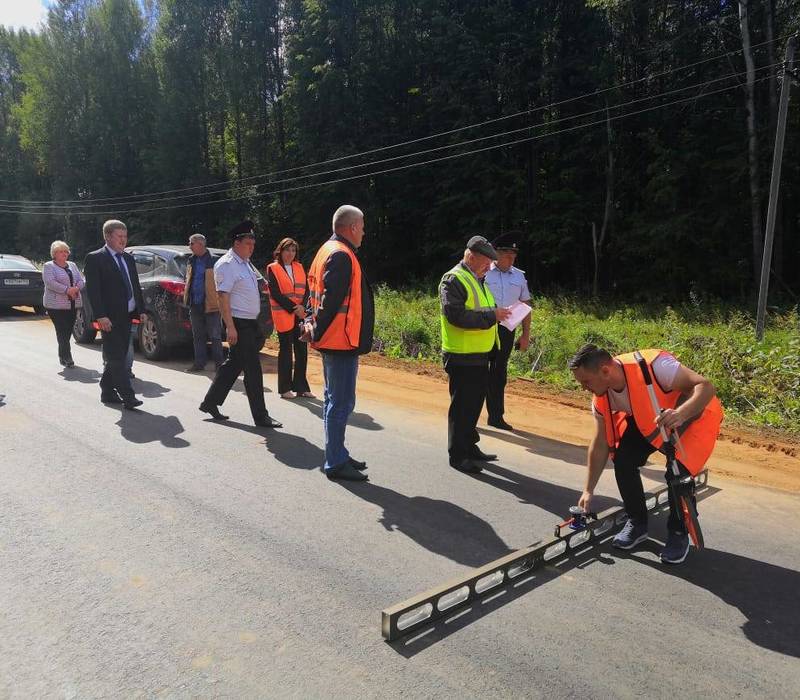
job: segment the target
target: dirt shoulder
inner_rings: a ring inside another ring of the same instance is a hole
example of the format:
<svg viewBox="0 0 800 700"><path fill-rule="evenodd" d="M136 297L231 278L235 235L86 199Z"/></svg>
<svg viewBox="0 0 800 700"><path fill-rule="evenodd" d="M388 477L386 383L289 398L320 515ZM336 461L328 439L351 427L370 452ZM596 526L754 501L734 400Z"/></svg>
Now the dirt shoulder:
<svg viewBox="0 0 800 700"><path fill-rule="evenodd" d="M756 431L738 425L725 424L709 466L714 473L752 484L800 492L800 443L785 437ZM509 382L506 394L506 418L519 434L526 433L578 446L587 446L593 428L588 395L577 392L560 393L530 381L515 379ZM378 401L391 401L392 405L442 415L446 413L449 401L446 385L446 375L437 363L397 360L376 354L363 356L359 372L359 395ZM309 355L309 379L316 384L322 384L319 356L313 352ZM264 353L277 357L277 341L269 340Z"/></svg>

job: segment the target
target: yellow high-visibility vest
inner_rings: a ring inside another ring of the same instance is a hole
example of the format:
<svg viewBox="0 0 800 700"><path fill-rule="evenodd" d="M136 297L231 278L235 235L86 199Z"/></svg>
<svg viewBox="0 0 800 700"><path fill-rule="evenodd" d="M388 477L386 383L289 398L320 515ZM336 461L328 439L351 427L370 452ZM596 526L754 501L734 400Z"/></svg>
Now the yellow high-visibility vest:
<svg viewBox="0 0 800 700"><path fill-rule="evenodd" d="M455 326L448 321L442 312L440 316L441 325L442 347L443 351L458 354L487 353L495 347L499 347L499 338L497 324L487 329L466 329ZM458 264L446 274L453 274L463 285L468 293L465 308L471 310L495 309L495 302L488 285L480 285L474 276Z"/></svg>

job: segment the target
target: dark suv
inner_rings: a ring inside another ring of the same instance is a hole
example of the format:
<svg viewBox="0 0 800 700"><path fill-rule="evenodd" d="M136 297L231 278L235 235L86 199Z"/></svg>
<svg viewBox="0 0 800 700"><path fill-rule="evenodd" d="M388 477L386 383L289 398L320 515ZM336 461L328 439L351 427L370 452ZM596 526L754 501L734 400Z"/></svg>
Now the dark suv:
<svg viewBox="0 0 800 700"><path fill-rule="evenodd" d="M164 359L172 348L179 346L191 346L192 338L189 310L183 303L186 270L191 251L187 245L154 245L150 246L132 246L125 249L134 257L143 294L147 318L139 327L138 338L139 349L148 360ZM83 294L84 309L79 308L72 334L78 343L92 343L97 333L86 321L93 317L87 294ZM263 325L266 337L272 333L272 325L267 288L263 284L259 320ZM209 247L210 253L215 261L227 251Z"/></svg>

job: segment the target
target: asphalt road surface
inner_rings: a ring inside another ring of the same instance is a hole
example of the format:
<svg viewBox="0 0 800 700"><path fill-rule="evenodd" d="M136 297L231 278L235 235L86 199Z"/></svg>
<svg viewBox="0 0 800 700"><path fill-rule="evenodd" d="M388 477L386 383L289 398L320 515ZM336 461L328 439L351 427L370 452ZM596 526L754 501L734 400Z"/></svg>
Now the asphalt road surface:
<svg viewBox="0 0 800 700"><path fill-rule="evenodd" d="M529 581L411 639L388 644L380 636L381 609L546 536L577 499L584 477L584 449L540 437L520 437L487 430L480 445L502 458L477 478L458 473L446 465L445 416L393 406L392 399L359 402L347 438L353 455L369 462L370 482L346 486L330 482L318 471L323 459L320 401L280 401L272 362L265 358L268 409L286 426L278 432L253 428L240 383L223 407L232 420L215 424L197 410L211 376L183 373L190 360L135 364L142 411L126 411L99 404L100 346L74 348L77 367L65 371L59 364L50 321L17 311L0 316L0 440L2 451L0 487L0 697L56 697L554 697L558 698L797 697L800 680L800 549L797 536L798 496L711 478L713 493L700 504L707 549L668 569L656 557L665 527L663 515L651 522L651 542L629 556L602 546L561 567L549 567ZM601 482L603 507L617 500L613 475L607 471ZM656 464L644 472L657 481L662 468Z"/></svg>

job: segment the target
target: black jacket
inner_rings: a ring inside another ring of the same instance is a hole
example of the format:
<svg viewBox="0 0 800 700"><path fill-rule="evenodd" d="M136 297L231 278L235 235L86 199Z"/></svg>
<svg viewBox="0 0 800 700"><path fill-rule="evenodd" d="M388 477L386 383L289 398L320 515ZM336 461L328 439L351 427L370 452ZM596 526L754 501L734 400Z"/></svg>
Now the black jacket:
<svg viewBox="0 0 800 700"><path fill-rule="evenodd" d="M322 304L317 315L312 340L317 341L324 335L342 304L350 287L352 268L349 256L343 252L335 252L328 258L323 279L323 295ZM324 352L354 354L367 354L372 350L375 317L373 294L362 263L361 275L362 317L358 348L353 350L320 350ZM357 256L358 251L348 240L333 234L330 239L339 241L350 247ZM307 304L307 316L311 315L310 304Z"/></svg>
<svg viewBox="0 0 800 700"><path fill-rule="evenodd" d="M92 310L92 320L104 317L109 318L113 324L121 323L132 317L138 318L145 310L144 302L134 259L129 253L123 253L123 259L128 269L135 302L135 308L132 314L128 312L128 305L126 285L116 261L104 247L87 254L84 265L84 275L86 279L86 287Z"/></svg>

